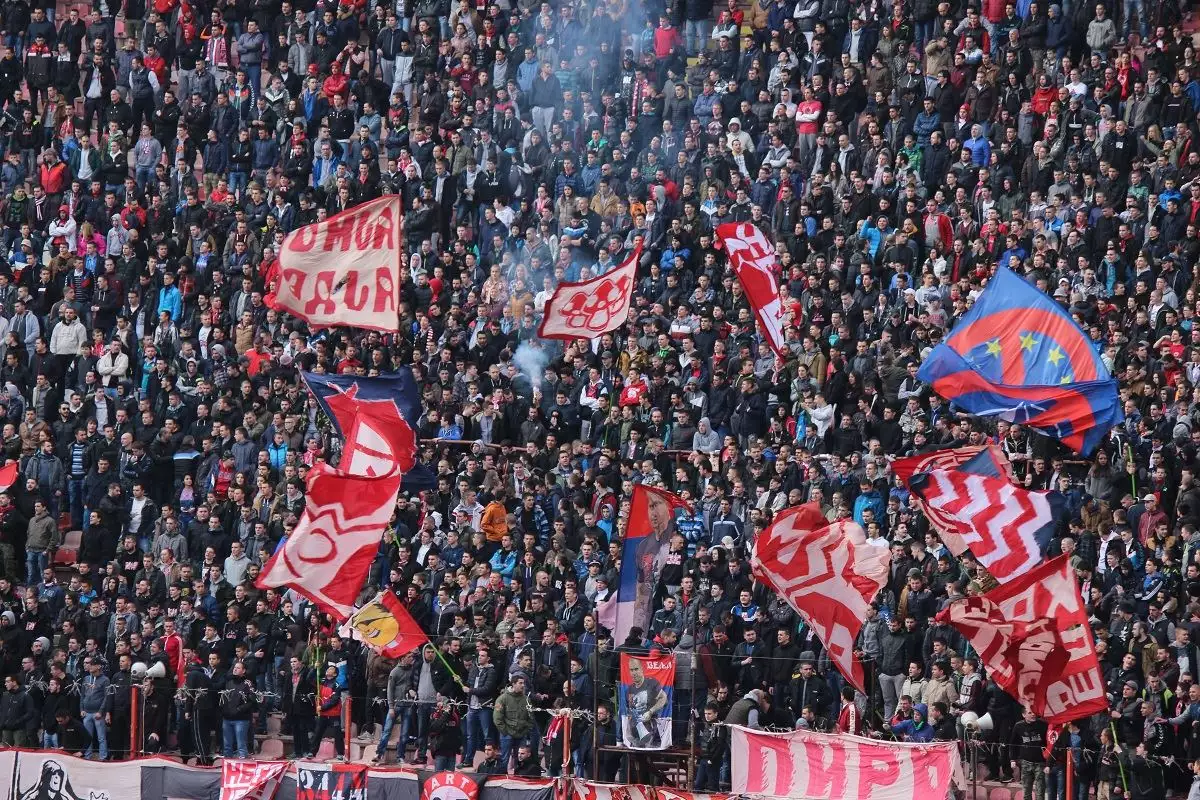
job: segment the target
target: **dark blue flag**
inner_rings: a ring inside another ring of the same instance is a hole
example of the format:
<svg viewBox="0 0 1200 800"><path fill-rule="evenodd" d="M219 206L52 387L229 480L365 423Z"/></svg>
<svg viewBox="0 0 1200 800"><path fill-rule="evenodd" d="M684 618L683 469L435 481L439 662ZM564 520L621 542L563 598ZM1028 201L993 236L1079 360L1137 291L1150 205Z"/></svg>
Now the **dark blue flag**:
<svg viewBox="0 0 1200 800"><path fill-rule="evenodd" d="M971 309L961 318L944 343L935 347L919 370L919 377L960 410L981 416L994 416L1024 425L1041 434L1057 438L1085 456L1124 418L1117 392L1117 381L1112 378L1086 334L1056 302L1005 267L999 267Z"/></svg>
<svg viewBox="0 0 1200 800"><path fill-rule="evenodd" d="M384 475L398 468L405 474L415 471L418 446L414 431L421 412L420 395L410 369L403 368L397 374L378 377L360 377L303 373L304 380L344 441L339 468L352 474L369 476ZM422 473L406 483L422 484L431 482L431 477Z"/></svg>

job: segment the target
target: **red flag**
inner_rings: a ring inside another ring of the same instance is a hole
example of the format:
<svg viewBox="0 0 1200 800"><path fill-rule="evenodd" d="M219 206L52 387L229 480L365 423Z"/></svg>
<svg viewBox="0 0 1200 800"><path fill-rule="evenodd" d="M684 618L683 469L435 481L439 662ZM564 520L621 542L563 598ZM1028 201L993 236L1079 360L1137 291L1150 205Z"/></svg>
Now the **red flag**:
<svg viewBox="0 0 1200 800"><path fill-rule="evenodd" d="M642 251L640 246L618 267L603 275L585 282L565 282L559 285L544 306L543 317L538 333L541 338L572 340L579 338L594 339L623 325L629 313L638 260Z"/></svg>
<svg viewBox="0 0 1200 800"><path fill-rule="evenodd" d="M313 328L346 326L393 332L399 331L400 264L405 247L400 196L387 195L291 232L283 241L279 255L280 279L273 299L278 308L303 319Z"/></svg>
<svg viewBox="0 0 1200 800"><path fill-rule="evenodd" d="M1048 727L1046 739L1046 743L1043 750L1043 757L1049 763L1053 748L1066 725L1059 727Z"/></svg>
<svg viewBox="0 0 1200 800"><path fill-rule="evenodd" d="M306 506L298 524L267 563L257 581L258 588L290 586L306 596L323 609L344 620L350 615L377 552L381 535L390 520L401 481L401 473L397 470L379 477L356 476L317 462L307 476Z"/></svg>
<svg viewBox="0 0 1200 800"><path fill-rule="evenodd" d="M950 623L967 637L991 676L1002 689L1053 726L1109 709L1103 680L1080 591L1066 555L1062 555L980 596L971 597L951 604L938 615L939 621Z"/></svg>
<svg viewBox="0 0 1200 800"><path fill-rule="evenodd" d="M272 800L285 773L292 763L288 761L264 761L229 759L222 760L220 800Z"/></svg>
<svg viewBox="0 0 1200 800"><path fill-rule="evenodd" d="M748 301L753 309L764 337L776 354L787 358L790 354L785 343L784 329L787 324L775 274L777 261L774 247L756 226L748 223L726 223L718 226L716 230L717 240L723 244L736 274L744 287Z"/></svg>
<svg viewBox="0 0 1200 800"><path fill-rule="evenodd" d="M332 764L298 763L296 774L296 800L353 800L367 796L368 764L356 764L336 763Z"/></svg>
<svg viewBox="0 0 1200 800"><path fill-rule="evenodd" d="M429 640L427 636L393 592L389 590L380 593L371 601L355 611L344 626L351 637L365 643L387 658L398 658L421 646Z"/></svg>
<svg viewBox="0 0 1200 800"><path fill-rule="evenodd" d="M866 617L870 604L889 577L890 549L867 544L864 530L851 520L827 521L817 504L807 504L782 511L758 539L752 564L755 576L766 583L792 606L815 631L844 677L860 691L866 691L862 664L853 658L854 641Z"/></svg>
<svg viewBox="0 0 1200 800"><path fill-rule="evenodd" d="M623 547L621 569L616 594L615 610L601 609L603 613L613 614L613 642L622 643L632 627L637 626L647 630L652 616L654 589L669 550L670 539L677 531L675 520L676 511L681 509L690 513L691 507L677 495L662 489L636 484L633 490Z"/></svg>
<svg viewBox="0 0 1200 800"><path fill-rule="evenodd" d="M13 485L19 476L19 461L13 461L0 469L0 492L5 491Z"/></svg>

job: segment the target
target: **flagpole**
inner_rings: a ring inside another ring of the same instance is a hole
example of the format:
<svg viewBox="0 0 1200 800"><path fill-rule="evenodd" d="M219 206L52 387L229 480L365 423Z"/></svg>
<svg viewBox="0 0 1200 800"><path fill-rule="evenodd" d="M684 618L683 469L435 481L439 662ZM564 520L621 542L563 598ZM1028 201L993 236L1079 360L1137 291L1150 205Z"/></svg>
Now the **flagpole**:
<svg viewBox="0 0 1200 800"><path fill-rule="evenodd" d="M1120 759L1120 747L1115 726L1115 722L1110 721L1110 728L1113 738L1114 752L1117 756L1118 765L1123 787L1123 795L1128 798L1128 784L1123 765Z"/></svg>

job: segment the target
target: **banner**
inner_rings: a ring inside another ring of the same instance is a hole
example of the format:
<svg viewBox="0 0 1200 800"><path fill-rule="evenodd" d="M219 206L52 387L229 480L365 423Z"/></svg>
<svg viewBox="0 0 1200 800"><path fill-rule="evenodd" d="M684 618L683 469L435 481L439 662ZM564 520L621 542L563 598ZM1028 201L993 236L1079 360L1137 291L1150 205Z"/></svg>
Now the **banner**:
<svg viewBox="0 0 1200 800"><path fill-rule="evenodd" d="M420 800L479 800L479 785L474 777L468 774L442 771L434 774L423 782Z"/></svg>
<svg viewBox="0 0 1200 800"><path fill-rule="evenodd" d="M997 684L1024 706L1028 706L1051 726L1108 710L1106 684L1099 665L1079 588L1067 555L1062 555L984 594L957 601L938 614L937 620L948 623L964 634Z"/></svg>
<svg viewBox="0 0 1200 800"><path fill-rule="evenodd" d="M289 761L266 761L223 759L221 770L221 791L220 800L273 800L283 776L289 769L291 765Z"/></svg>
<svg viewBox="0 0 1200 800"><path fill-rule="evenodd" d="M777 262L775 248L755 225L747 223L727 223L716 226L717 241L723 244L735 273L742 285L766 341L777 355L787 358L791 355L785 343L786 319L775 274Z"/></svg>
<svg viewBox="0 0 1200 800"><path fill-rule="evenodd" d="M733 725L731 732L732 793L786 798L833 798L839 800L940 800L947 797L952 785L966 787L956 742L925 744L879 742L855 736L822 734L803 730L785 733L765 733Z"/></svg>
<svg viewBox="0 0 1200 800"><path fill-rule="evenodd" d="M848 519L829 524L817 504L807 504L782 511L757 540L752 565L754 574L788 602L814 630L843 676L860 691L866 691L862 664L853 657L854 642L867 616L868 606L889 578L890 549L866 544L866 535L862 528Z"/></svg>
<svg viewBox="0 0 1200 800"><path fill-rule="evenodd" d="M398 471L379 477L353 476L318 461L307 475L306 505L298 525L267 563L255 584L260 588L288 586L303 594L323 609L343 620L350 615L378 550L380 538L393 513L401 478Z"/></svg>
<svg viewBox="0 0 1200 800"><path fill-rule="evenodd" d="M625 652L621 654L618 708L622 740L625 747L637 750L662 750L672 746L672 702L675 674L675 656L641 657Z"/></svg>
<svg viewBox="0 0 1200 800"><path fill-rule="evenodd" d="M297 764L296 779L296 800L365 800L367 792L367 766L363 764L340 763L330 764L306 764Z"/></svg>
<svg viewBox="0 0 1200 800"><path fill-rule="evenodd" d="M20 800L27 798L51 798L65 800L117 800L121 793L129 787L140 787L140 769L136 763L122 762L117 763L88 761L59 754L28 751L13 751L16 758L14 797ZM0 777L0 782L7 783L14 774L12 761L5 761L8 770Z"/></svg>
<svg viewBox="0 0 1200 800"><path fill-rule="evenodd" d="M338 468L352 475L367 476L385 475L398 468L407 474L414 466L418 447L414 430L421 413L420 394L410 368L402 367L396 374L379 377L325 375L303 372L302 377L344 442Z"/></svg>
<svg viewBox="0 0 1200 800"><path fill-rule="evenodd" d="M366 644L386 658L399 658L428 642L428 637L408 612L394 592L389 589L380 593L371 601L354 611L340 632Z"/></svg>
<svg viewBox="0 0 1200 800"><path fill-rule="evenodd" d="M970 473L960 468L951 470L937 469L914 475L907 484L922 507L927 509L929 521L949 550L957 556L969 549L997 580L1002 582L1021 576L1041 563L1063 513L1063 497L1056 492L1031 491L1013 484L1007 478Z"/></svg>
<svg viewBox="0 0 1200 800"><path fill-rule="evenodd" d="M691 513L691 507L678 496L665 490L637 484L633 490L627 527L623 545L621 569L618 581L616 607L612 630L614 643L619 646L629 634L630 629L636 626L647 632L652 619L654 594L658 578L668 552L671 537L677 532L676 517L679 510Z"/></svg>
<svg viewBox="0 0 1200 800"><path fill-rule="evenodd" d="M638 260L642 252L640 246L619 266L605 274L587 281L561 283L546 302L543 311L543 318L538 330L540 338L573 340L577 338L594 339L621 326L626 320L635 283Z"/></svg>
<svg viewBox="0 0 1200 800"><path fill-rule="evenodd" d="M640 784L610 784L578 779L566 779L566 786L563 800L728 800L734 795L723 793L707 793L695 792L664 786L652 786Z"/></svg>
<svg viewBox="0 0 1200 800"><path fill-rule="evenodd" d="M279 308L304 320L313 328L345 326L393 332L399 331L400 266L405 246L400 196L388 195L293 231L285 237L279 252L280 277L274 300Z"/></svg>

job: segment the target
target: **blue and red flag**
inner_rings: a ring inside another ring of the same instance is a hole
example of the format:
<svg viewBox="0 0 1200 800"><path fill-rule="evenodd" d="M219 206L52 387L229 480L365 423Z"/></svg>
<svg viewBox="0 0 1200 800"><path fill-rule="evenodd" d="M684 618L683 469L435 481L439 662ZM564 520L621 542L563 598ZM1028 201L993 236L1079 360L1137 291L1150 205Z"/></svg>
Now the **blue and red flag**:
<svg viewBox="0 0 1200 800"><path fill-rule="evenodd" d="M385 475L399 469L401 473L409 473L416 467L417 443L414 431L421 412L420 395L411 371L405 368L393 375L374 377L361 377L350 375L323 375L304 372L303 378L338 433L342 435L344 442L339 468L347 473L369 477Z"/></svg>
<svg viewBox="0 0 1200 800"><path fill-rule="evenodd" d="M962 317L944 343L935 347L920 368L919 377L960 410L980 416L994 416L1026 426L1041 434L1056 438L1085 456L1124 418L1116 385L1088 336L1056 302L1005 267L999 267L971 309Z"/></svg>
<svg viewBox="0 0 1200 800"><path fill-rule="evenodd" d="M644 633L649 630L653 612L654 588L668 555L671 538L677 533L677 519L680 512L692 513L690 505L677 495L662 489L636 484L633 489L622 554L621 569L613 609L601 609L601 615L612 619L613 642L622 643L632 627L641 627Z"/></svg>

